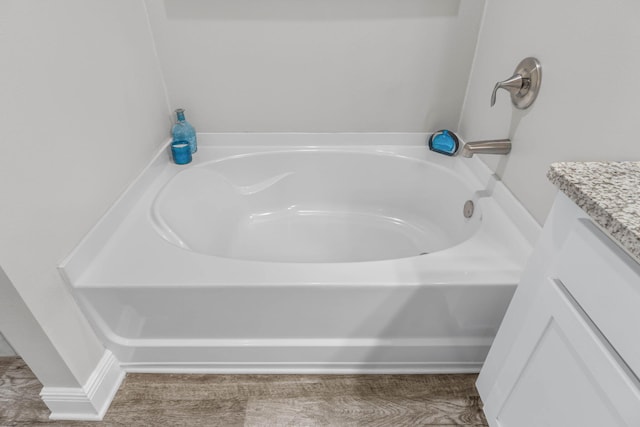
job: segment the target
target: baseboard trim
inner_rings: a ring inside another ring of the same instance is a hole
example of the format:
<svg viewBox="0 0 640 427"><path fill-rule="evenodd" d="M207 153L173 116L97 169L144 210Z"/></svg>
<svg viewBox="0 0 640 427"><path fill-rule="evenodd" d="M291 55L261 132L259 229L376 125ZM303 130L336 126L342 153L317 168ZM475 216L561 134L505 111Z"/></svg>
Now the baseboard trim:
<svg viewBox="0 0 640 427"><path fill-rule="evenodd" d="M337 362L317 363L293 363L288 363L133 363L123 364L123 369L131 373L184 374L311 374L337 375L358 374L455 374L478 373L482 367L482 363L395 363L388 362L384 363L367 362L361 363L341 363Z"/></svg>
<svg viewBox="0 0 640 427"><path fill-rule="evenodd" d="M105 350L102 358L83 387L44 387L39 395L51 411L50 420L78 420L97 421L102 420L109 406L120 386L125 376L125 372L120 366L119 362L109 350Z"/></svg>

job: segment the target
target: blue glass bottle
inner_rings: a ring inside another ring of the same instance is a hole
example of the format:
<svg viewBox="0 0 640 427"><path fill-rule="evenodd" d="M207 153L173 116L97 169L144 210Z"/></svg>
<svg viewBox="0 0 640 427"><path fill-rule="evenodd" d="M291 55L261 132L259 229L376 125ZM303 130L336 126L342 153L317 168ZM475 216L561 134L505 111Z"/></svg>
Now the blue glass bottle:
<svg viewBox="0 0 640 427"><path fill-rule="evenodd" d="M197 141L196 134L195 130L192 125L185 120L184 109L176 109L177 121L172 128L172 135L174 141L188 141L192 154L197 151Z"/></svg>

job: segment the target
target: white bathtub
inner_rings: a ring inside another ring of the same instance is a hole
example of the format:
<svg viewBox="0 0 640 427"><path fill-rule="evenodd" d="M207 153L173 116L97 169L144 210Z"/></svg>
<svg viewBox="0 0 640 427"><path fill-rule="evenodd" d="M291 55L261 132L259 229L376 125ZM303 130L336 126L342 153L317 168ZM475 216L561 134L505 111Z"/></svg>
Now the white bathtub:
<svg viewBox="0 0 640 427"><path fill-rule="evenodd" d="M164 150L60 267L81 307L107 347L128 371L188 372L478 372L505 311L539 227L477 159L450 158L432 153L424 146L427 134L202 134L196 159L188 166L171 165ZM476 207L470 219L463 215L463 204L470 199Z"/></svg>

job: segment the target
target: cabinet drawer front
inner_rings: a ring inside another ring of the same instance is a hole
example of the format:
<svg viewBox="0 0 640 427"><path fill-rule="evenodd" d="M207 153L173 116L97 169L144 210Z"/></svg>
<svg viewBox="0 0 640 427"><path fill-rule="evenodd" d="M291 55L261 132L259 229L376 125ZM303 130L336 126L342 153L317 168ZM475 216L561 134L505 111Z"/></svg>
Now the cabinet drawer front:
<svg viewBox="0 0 640 427"><path fill-rule="evenodd" d="M580 220L568 238L556 262L554 275L560 279L569 292L632 370L636 376L640 376L640 265L610 240L607 236L588 220Z"/></svg>

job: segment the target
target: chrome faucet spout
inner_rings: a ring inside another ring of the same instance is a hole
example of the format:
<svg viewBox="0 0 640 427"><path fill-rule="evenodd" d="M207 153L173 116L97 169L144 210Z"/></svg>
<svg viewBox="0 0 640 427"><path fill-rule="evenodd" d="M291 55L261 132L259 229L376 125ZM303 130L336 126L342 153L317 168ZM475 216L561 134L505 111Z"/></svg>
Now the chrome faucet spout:
<svg viewBox="0 0 640 427"><path fill-rule="evenodd" d="M511 141L508 139L502 139L500 140L492 140L469 142L465 143L461 153L462 156L469 158L476 154L501 154L505 155L511 152Z"/></svg>

